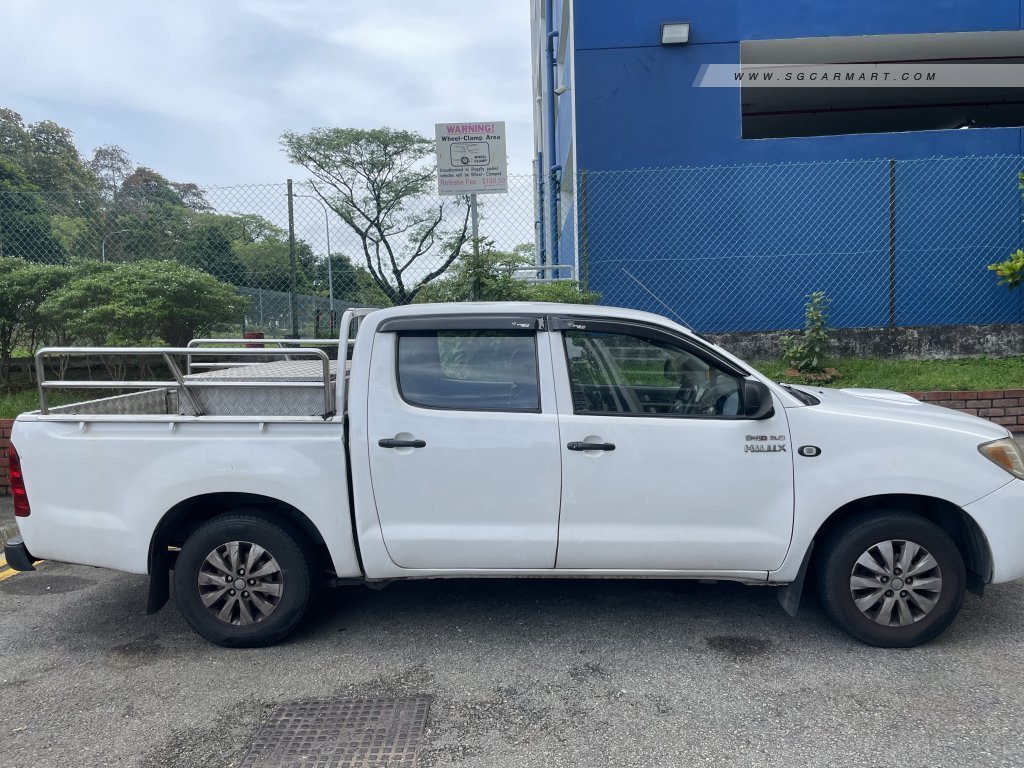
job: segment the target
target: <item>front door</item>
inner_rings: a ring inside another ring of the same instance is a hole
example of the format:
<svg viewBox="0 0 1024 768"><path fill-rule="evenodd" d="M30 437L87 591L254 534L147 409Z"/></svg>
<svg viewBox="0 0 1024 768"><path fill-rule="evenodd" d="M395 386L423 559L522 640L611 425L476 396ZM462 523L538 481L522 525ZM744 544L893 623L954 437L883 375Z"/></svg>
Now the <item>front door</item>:
<svg viewBox="0 0 1024 768"><path fill-rule="evenodd" d="M558 424L547 333L537 333L537 318L459 318L457 328L427 316L416 326L378 334L373 346L368 416L371 481L384 541L391 559L400 567L415 569L546 569L554 568L561 480Z"/></svg>
<svg viewBox="0 0 1024 768"><path fill-rule="evenodd" d="M556 323L562 337L553 339L556 383L561 415L563 487L557 567L579 569L763 571L778 568L788 551L794 506L792 456L785 410L777 405L773 416L756 422L742 417L743 371L708 348L653 327L581 319Z"/></svg>

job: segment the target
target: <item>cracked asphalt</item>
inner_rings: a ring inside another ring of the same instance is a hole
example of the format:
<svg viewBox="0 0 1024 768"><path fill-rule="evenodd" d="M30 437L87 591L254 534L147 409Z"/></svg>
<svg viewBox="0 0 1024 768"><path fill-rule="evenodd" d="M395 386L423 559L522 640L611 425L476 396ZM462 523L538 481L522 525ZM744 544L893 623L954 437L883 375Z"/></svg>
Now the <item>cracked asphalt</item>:
<svg viewBox="0 0 1024 768"><path fill-rule="evenodd" d="M0 581L0 762L12 768L80 766L232 768L240 763L259 727L279 702L311 698L428 695L432 701L420 766L556 767L561 766L947 766L1021 766L1024 759L1024 583L991 587L983 600L969 595L952 630L926 647L901 651L866 648L831 627L813 601L806 601L799 618L785 616L769 588L648 581L493 580L396 584L380 592L350 586L325 595L299 632L279 647L255 650L222 650L194 635L171 605L155 616L144 615L146 578L48 562L37 571ZM0 524L10 517L9 500L0 500Z"/></svg>

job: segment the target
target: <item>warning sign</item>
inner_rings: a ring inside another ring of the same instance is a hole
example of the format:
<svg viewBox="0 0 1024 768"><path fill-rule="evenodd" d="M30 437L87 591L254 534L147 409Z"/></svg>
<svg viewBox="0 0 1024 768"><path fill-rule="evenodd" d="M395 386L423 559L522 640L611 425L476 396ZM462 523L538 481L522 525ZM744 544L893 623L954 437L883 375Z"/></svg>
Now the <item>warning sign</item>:
<svg viewBox="0 0 1024 768"><path fill-rule="evenodd" d="M436 146L439 195L453 195L500 193L507 193L507 162L505 146L505 122L472 122L468 123L436 123Z"/></svg>

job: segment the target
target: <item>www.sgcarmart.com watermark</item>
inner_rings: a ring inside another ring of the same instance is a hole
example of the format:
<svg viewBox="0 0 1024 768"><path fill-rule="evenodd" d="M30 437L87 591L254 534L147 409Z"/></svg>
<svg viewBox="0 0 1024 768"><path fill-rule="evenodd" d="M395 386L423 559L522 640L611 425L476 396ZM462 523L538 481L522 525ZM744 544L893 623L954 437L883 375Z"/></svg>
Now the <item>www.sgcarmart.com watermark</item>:
<svg viewBox="0 0 1024 768"><path fill-rule="evenodd" d="M707 64L702 66L693 84L696 87L734 88L739 87L853 87L1006 88L1024 88L1024 64L923 64L879 63L857 64L800 64Z"/></svg>

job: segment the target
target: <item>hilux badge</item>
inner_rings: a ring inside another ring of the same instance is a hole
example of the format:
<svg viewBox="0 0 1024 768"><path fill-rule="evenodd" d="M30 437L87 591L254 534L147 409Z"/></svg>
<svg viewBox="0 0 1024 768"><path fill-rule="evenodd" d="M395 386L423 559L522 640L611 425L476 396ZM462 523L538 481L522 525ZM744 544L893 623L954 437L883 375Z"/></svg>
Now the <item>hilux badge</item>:
<svg viewBox="0 0 1024 768"><path fill-rule="evenodd" d="M744 449L744 453L778 453L787 452L786 439L786 435L757 435L747 434Z"/></svg>

